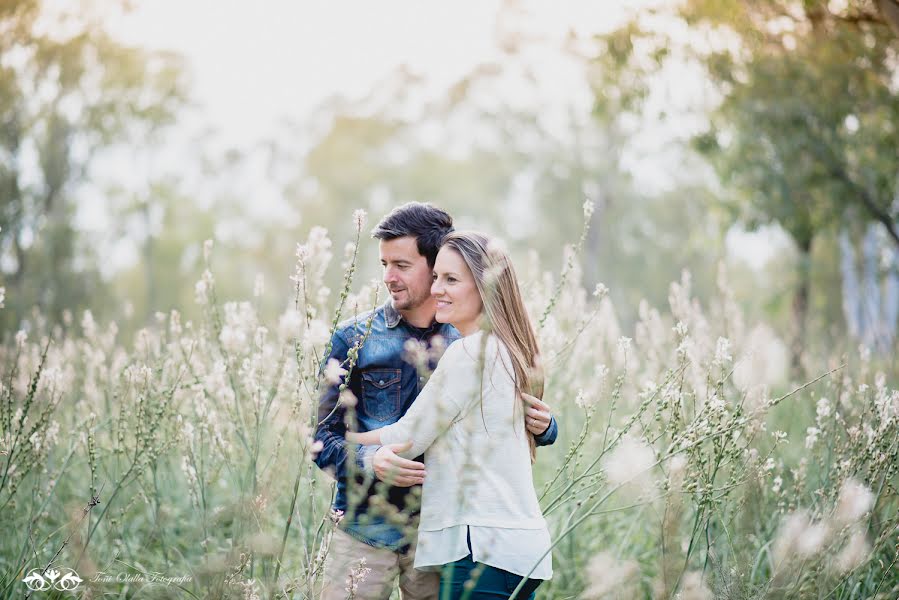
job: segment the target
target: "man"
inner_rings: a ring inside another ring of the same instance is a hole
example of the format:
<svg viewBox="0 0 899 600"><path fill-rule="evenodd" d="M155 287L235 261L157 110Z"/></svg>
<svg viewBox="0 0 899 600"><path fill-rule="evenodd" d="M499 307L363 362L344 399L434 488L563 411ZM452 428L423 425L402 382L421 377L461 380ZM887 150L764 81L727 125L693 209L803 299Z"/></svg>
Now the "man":
<svg viewBox="0 0 899 600"><path fill-rule="evenodd" d="M397 421L408 409L426 382L414 365L403 359L408 339L423 343L428 349L438 335L448 345L461 336L451 325L435 323L436 303L431 296L432 270L443 237L453 230L451 216L430 204L410 203L392 210L371 233L378 241L384 282L392 298L380 308L340 324L333 337L330 357L348 369L351 349L364 339L348 377L342 379L357 399L355 414L359 431L369 431ZM339 402L339 384L329 385L319 403L319 423L315 437L323 446L315 460L319 468L333 470L338 482L333 510L345 513L333 535L325 568L322 600L346 599L349 580L358 585L354 596L363 600L387 599L398 576L403 600L436 599L439 593L439 574L414 570L414 548L410 548L409 537L414 541L414 519L411 536L385 514L404 510L411 487L421 485L426 475L423 462L403 459L396 454L408 446L352 446L345 441L345 405ZM547 405L532 396L525 396L530 405L526 412L526 425L540 446L554 443L558 429ZM383 484L364 486L375 478L390 485L381 495L389 506L374 500ZM350 498L348 480L354 471L361 497ZM360 580L360 559L370 571ZM369 317L372 328L365 339Z"/></svg>

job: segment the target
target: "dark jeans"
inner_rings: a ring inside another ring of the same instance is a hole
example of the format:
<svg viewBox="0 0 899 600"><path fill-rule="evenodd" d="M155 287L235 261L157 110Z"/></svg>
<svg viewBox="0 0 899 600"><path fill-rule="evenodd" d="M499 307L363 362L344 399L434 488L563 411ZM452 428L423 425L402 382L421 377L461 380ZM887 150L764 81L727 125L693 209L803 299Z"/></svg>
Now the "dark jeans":
<svg viewBox="0 0 899 600"><path fill-rule="evenodd" d="M460 560L444 565L440 580L440 600L460 600L464 597L468 600L504 600L513 598L511 595L524 577L492 566L474 562L470 554ZM517 600L535 600L535 591L542 581L538 579L528 579L514 598ZM464 585L471 580L474 586L468 591ZM472 551L469 531L467 540L469 552Z"/></svg>

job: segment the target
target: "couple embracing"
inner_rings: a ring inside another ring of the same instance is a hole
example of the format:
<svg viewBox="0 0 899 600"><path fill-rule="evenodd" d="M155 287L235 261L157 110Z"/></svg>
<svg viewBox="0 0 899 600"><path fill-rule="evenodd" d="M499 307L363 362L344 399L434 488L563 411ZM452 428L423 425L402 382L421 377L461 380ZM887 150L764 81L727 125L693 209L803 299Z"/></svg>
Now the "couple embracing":
<svg viewBox="0 0 899 600"><path fill-rule="evenodd" d="M316 465L334 472L338 484L333 509L342 515L325 562L323 599L388 599L397 576L403 600L468 597L472 600L502 598L532 598L539 583L552 577L549 533L533 485L531 466L538 446L555 443L558 427L543 401L543 376L534 328L526 312L513 266L507 254L482 233L454 231L451 216L430 204L410 203L392 210L375 228L384 280L391 297L381 308L341 324L333 334L330 357L351 371L338 382L328 386L320 401L316 439L322 443ZM408 340L439 351L425 353L433 372L427 382L408 355ZM340 382L356 396L355 420L346 418L346 404L340 401ZM417 536L407 539L401 523L410 511ZM417 486L421 485L420 514L415 508ZM441 342L447 348L437 362Z"/></svg>

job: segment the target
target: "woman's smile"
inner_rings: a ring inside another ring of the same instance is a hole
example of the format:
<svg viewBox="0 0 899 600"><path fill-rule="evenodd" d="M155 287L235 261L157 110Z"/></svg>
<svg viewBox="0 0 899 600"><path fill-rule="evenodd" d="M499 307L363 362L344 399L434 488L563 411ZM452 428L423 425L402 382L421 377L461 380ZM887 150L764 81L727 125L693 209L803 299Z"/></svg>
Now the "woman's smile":
<svg viewBox="0 0 899 600"><path fill-rule="evenodd" d="M431 292L436 302L436 321L444 323L451 323L465 336L477 331L479 318L483 307L479 292L473 275L460 254L455 249L444 247L439 252L434 266Z"/></svg>

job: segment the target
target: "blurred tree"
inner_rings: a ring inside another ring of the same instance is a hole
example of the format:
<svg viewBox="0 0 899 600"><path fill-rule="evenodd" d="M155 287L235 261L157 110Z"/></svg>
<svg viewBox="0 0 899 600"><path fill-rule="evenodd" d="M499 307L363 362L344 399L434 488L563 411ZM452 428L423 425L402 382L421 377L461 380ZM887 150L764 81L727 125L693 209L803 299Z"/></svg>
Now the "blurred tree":
<svg viewBox="0 0 899 600"><path fill-rule="evenodd" d="M845 2L770 0L748 3L731 0L689 0L669 10L645 14L601 40L600 60L608 72L598 96L599 106L615 105L632 112L641 109L650 93L651 76L675 61L692 60L702 65L719 100L709 114L708 128L693 138L693 147L709 160L723 186L723 205L749 229L775 222L791 236L799 253L798 278L793 300L794 326L793 363L798 366L804 345L811 283L809 262L817 235L825 230L833 234L847 223L858 231L874 221L899 245L896 149L899 145L899 89L895 86L899 40L892 28L895 3L852 0ZM686 27L691 34L689 46L677 43Z"/></svg>
<svg viewBox="0 0 899 600"><path fill-rule="evenodd" d="M314 141L307 153L291 162L302 166L284 187L285 195L304 214L314 214L314 223L328 226L338 240L348 237L352 209L362 207L370 211L370 226L394 205L413 200L434 202L453 213L460 228L479 227L505 239L516 253L537 250L544 268L559 271L563 261L563 246L578 239L583 223L582 205L586 196L597 204L584 252L584 285L591 289L600 280L608 285L623 308L623 321L636 319L639 302L645 298L657 306L667 303L669 282L679 279L682 268L696 270L695 289L700 295L714 287L714 265L723 255L720 229L709 221L717 217L709 209L710 197L705 190L680 188L654 197L640 192L621 165L622 141L619 134L584 111L548 124L539 106L525 108L506 96L510 79L539 92L538 80L523 57L510 56L507 61L479 65L435 100L421 99L421 110L407 111L428 89L420 79L403 70L394 73L361 102L336 106L314 120L322 130L313 134L299 127L288 138ZM363 277L378 277L377 261L364 258L359 268ZM282 162L289 151L282 147L274 156ZM709 252L710 245L722 251Z"/></svg>
<svg viewBox="0 0 899 600"><path fill-rule="evenodd" d="M98 152L120 141L146 145L158 130L171 122L184 99L180 62L172 55L146 52L122 45L104 31L97 10L85 5L46 5L38 0L0 3L0 135L0 263L7 290L6 308L0 316L0 331L9 330L35 305L52 318L58 318L64 308L82 308L89 300L94 301L102 288L90 240L79 239L72 224L77 211L76 190L90 175L89 168ZM104 13L116 7L106 5Z"/></svg>

